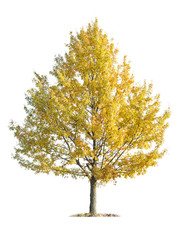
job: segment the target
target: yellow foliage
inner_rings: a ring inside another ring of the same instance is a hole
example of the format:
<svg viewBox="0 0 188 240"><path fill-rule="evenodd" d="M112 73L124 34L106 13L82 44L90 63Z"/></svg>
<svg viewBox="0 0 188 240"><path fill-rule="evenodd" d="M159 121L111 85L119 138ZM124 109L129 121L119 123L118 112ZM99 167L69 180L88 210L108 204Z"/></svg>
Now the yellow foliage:
<svg viewBox="0 0 188 240"><path fill-rule="evenodd" d="M114 43L108 39L107 35L100 29L97 20L76 34L70 33L70 42L67 46L68 50L64 58L60 56L55 58L55 64L51 73L57 80L57 84L51 85L45 76L41 76L36 73L34 78L35 88L27 91L26 99L28 104L25 108L27 116L22 127L11 121L10 126L19 142L14 157L25 168L38 172L48 173L52 171L55 175L78 177L94 177L101 184L120 177L133 177L140 174L144 174L149 166L155 166L158 159L163 156L165 151L161 150L165 131L168 126L166 122L170 115L170 109L166 110L163 114L159 114L160 110L160 95L152 96L152 84L135 84L134 76L130 74L130 66L125 55L122 64L118 64L117 59L118 50L114 47Z"/></svg>

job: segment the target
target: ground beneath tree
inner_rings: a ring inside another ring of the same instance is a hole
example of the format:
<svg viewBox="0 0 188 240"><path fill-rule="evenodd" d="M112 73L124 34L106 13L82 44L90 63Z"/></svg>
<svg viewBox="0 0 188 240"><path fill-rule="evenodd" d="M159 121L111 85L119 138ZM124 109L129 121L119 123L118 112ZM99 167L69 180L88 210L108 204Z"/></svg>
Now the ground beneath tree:
<svg viewBox="0 0 188 240"><path fill-rule="evenodd" d="M93 215L90 213L78 213L80 214L76 214L69 217L120 217L120 216L116 214L112 214L108 213L107 215L107 213L105 214L97 213L99 214Z"/></svg>

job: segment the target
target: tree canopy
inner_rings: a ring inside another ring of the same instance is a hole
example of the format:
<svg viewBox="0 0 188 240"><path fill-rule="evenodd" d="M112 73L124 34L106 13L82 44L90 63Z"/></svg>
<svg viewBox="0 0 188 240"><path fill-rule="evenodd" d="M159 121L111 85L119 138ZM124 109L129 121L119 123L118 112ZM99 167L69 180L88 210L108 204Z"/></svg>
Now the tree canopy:
<svg viewBox="0 0 188 240"><path fill-rule="evenodd" d="M57 81L52 85L46 76L35 73L34 81L35 87L27 91L26 96L27 104L24 108L26 113L24 123L20 125L12 121L10 127L18 141L15 151L14 157L20 165L37 173L48 173L52 172L56 175L78 177L86 177L90 180L94 178L99 185L121 177L127 178L146 173L147 168L156 165L159 159L163 157L166 150L162 148L165 130L168 126L167 120L171 114L169 108L161 113L160 104L160 95L153 95L152 89L153 85L145 82L139 84L135 82L134 77L130 72L130 65L125 55L122 63L118 64L117 57L118 51L115 47L113 41L99 28L98 21L96 20L75 34L70 33L70 41L67 45L69 51L63 56L57 56L51 73Z"/></svg>

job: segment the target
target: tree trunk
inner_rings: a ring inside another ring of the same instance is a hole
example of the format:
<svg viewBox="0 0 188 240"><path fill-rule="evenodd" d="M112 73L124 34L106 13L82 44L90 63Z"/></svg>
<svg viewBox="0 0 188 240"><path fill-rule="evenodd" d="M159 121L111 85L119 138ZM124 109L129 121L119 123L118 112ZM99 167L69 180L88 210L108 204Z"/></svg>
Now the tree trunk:
<svg viewBox="0 0 188 240"><path fill-rule="evenodd" d="M94 215L96 214L96 181L95 177L92 176L90 182L90 209L89 209L91 214Z"/></svg>

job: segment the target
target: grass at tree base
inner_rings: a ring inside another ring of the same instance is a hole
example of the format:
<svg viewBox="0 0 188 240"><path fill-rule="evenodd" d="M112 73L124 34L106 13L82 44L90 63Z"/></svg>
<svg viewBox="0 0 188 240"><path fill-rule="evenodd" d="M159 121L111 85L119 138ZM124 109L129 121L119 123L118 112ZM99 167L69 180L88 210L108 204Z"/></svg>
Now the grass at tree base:
<svg viewBox="0 0 188 240"><path fill-rule="evenodd" d="M71 217L121 217L119 215L115 214L109 214L111 213L103 214L99 213L94 215L90 213L81 213L73 215L69 216Z"/></svg>

